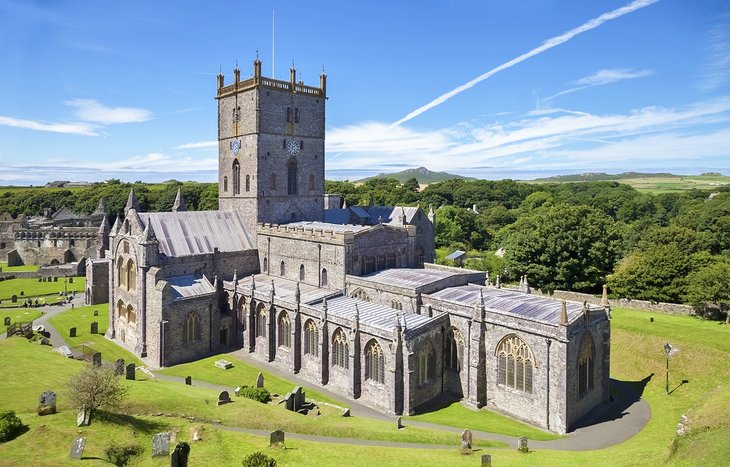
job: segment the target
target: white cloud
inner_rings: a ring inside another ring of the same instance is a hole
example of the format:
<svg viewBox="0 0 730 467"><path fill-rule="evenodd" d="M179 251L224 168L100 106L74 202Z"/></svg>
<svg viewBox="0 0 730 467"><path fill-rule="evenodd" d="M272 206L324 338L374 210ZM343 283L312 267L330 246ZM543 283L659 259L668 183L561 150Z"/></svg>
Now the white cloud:
<svg viewBox="0 0 730 467"><path fill-rule="evenodd" d="M75 108L75 114L77 118L83 121L105 125L138 122L143 122L152 118L152 114L148 109L120 107L108 107L93 99L74 99L64 102L69 106Z"/></svg>
<svg viewBox="0 0 730 467"><path fill-rule="evenodd" d="M183 144L175 147L175 149L193 149L214 148L218 148L218 141L210 140L212 141L205 141L190 143Z"/></svg>
<svg viewBox="0 0 730 467"><path fill-rule="evenodd" d="M98 136L94 126L86 123L46 123L30 120L13 118L13 117L0 116L0 125L33 130L68 134L72 134L88 136Z"/></svg>
<svg viewBox="0 0 730 467"><path fill-rule="evenodd" d="M563 95L569 94L578 91L593 87L614 83L618 81L633 79L649 76L653 74L653 70L639 70L617 69L604 69L575 81L576 86L559 92L543 99L542 102L547 101Z"/></svg>
<svg viewBox="0 0 730 467"><path fill-rule="evenodd" d="M721 16L721 21L711 27L707 33L707 44L706 42L707 53L706 64L703 70L703 75L700 84L700 88L704 91L712 91L730 83L730 14L727 13Z"/></svg>

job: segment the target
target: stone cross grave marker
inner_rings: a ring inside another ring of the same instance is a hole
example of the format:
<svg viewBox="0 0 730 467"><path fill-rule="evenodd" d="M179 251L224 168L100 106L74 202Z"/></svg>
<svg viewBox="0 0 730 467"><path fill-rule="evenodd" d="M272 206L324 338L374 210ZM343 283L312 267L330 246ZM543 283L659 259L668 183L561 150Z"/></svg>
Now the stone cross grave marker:
<svg viewBox="0 0 730 467"><path fill-rule="evenodd" d="M275 446L284 446L285 434L282 430L276 430L270 433L270 447Z"/></svg>
<svg viewBox="0 0 730 467"><path fill-rule="evenodd" d="M153 435L152 452L152 457L165 456L169 456L170 432L161 432Z"/></svg>
<svg viewBox="0 0 730 467"><path fill-rule="evenodd" d="M97 368L101 367L102 363L102 356L101 352L95 352L92 356L92 361L93 367Z"/></svg>
<svg viewBox="0 0 730 467"><path fill-rule="evenodd" d="M472 441L473 437L471 431L467 429L466 429L462 432L461 437L461 448L465 450L471 450L472 448Z"/></svg>
<svg viewBox="0 0 730 467"><path fill-rule="evenodd" d="M77 426L79 427L86 426L90 426L91 416L91 410L86 407L82 407L80 411L78 412L77 417Z"/></svg>
<svg viewBox="0 0 730 467"><path fill-rule="evenodd" d="M11 324L11 318L9 317L5 317L4 320L4 325L6 326L10 326Z"/></svg>
<svg viewBox="0 0 730 467"><path fill-rule="evenodd" d="M95 321L90 324L90 333L93 334L97 334L98 332L98 322Z"/></svg>
<svg viewBox="0 0 730 467"><path fill-rule="evenodd" d="M115 361L114 368L114 374L118 376L124 374L125 368L125 360L120 358Z"/></svg>
<svg viewBox="0 0 730 467"><path fill-rule="evenodd" d="M185 384L188 385L192 385L192 380L191 376L186 376L185 380Z"/></svg>
<svg viewBox="0 0 730 467"><path fill-rule="evenodd" d="M258 373L256 383L256 388L263 388L264 386L264 377L262 373Z"/></svg>
<svg viewBox="0 0 730 467"><path fill-rule="evenodd" d="M529 452L528 443L528 438L524 436L518 438L518 451L524 453L525 453Z"/></svg>
<svg viewBox="0 0 730 467"><path fill-rule="evenodd" d="M481 467L491 467L492 463L491 462L491 455L489 454L483 454L481 457Z"/></svg>
<svg viewBox="0 0 730 467"><path fill-rule="evenodd" d="M222 391L219 395L217 403L217 405L223 405L223 404L231 402L231 400L228 391Z"/></svg>
<svg viewBox="0 0 730 467"><path fill-rule="evenodd" d="M71 327L69 330L69 337L76 337L77 335L77 328L75 327Z"/></svg>
<svg viewBox="0 0 730 467"><path fill-rule="evenodd" d="M38 415L42 416L56 413L56 392L48 390L41 394L39 398Z"/></svg>
<svg viewBox="0 0 730 467"><path fill-rule="evenodd" d="M135 372L136 368L134 363L130 363L126 365L126 379L129 380L135 380Z"/></svg>
<svg viewBox="0 0 730 467"><path fill-rule="evenodd" d="M81 437L75 440L72 445L70 453L70 458L80 460L82 459L84 449L85 445L85 438Z"/></svg>

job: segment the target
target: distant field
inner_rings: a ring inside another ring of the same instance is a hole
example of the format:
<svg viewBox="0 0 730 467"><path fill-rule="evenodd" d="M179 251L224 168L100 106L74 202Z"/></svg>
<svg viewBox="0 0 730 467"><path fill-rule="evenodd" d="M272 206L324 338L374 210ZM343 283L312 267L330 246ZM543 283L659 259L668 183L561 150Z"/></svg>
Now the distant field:
<svg viewBox="0 0 730 467"><path fill-rule="evenodd" d="M628 174L624 177L606 174L587 174L583 176L571 176L553 177L530 181L526 183L564 183L608 181L613 181L629 185L639 191L653 193L659 193L678 192L692 189L713 190L730 183L730 177L718 174L698 175L647 174Z"/></svg>

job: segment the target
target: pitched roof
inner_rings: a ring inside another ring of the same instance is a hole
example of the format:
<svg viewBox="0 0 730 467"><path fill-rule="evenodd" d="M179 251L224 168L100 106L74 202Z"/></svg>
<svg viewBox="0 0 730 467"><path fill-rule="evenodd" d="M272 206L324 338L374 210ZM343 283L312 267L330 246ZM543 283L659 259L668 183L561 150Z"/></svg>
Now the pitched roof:
<svg viewBox="0 0 730 467"><path fill-rule="evenodd" d="M256 274L254 278L255 282L256 291L261 293L270 294L272 279L274 283L275 296L288 300L294 301L297 282L277 276L265 274ZM301 303L313 303L319 301L324 297L332 294L333 290L299 282ZM250 289L251 283L251 275L238 279L238 286ZM227 280L224 284L227 289L232 288L232 282Z"/></svg>
<svg viewBox="0 0 730 467"><path fill-rule="evenodd" d="M253 249L252 234L247 231L241 214L237 211L185 211L177 212L138 213L139 217L146 227L149 223L159 243L159 251L167 256L174 257L212 253L215 247L222 252L240 251Z"/></svg>
<svg viewBox="0 0 730 467"><path fill-rule="evenodd" d="M458 274L456 273L442 270L432 269L408 268L392 268L374 272L366 276L360 276L356 279L369 281L407 288L416 288L436 282Z"/></svg>
<svg viewBox="0 0 730 467"><path fill-rule="evenodd" d="M177 276L166 279L172 289L173 300L177 300L212 293L215 289L205 276L198 278L192 275L186 275L184 276Z"/></svg>
<svg viewBox="0 0 730 467"><path fill-rule="evenodd" d="M394 328L397 316L402 315L405 320L406 328L412 329L422 325L436 318L432 318L427 316L414 313L398 311L394 309L372 302L368 302L345 296L339 296L327 300L327 308L328 314L343 317L349 319L354 319L355 313L355 305L357 304L359 315L359 321L361 325L367 325L380 329L390 331ZM323 304L319 303L317 307L321 308Z"/></svg>

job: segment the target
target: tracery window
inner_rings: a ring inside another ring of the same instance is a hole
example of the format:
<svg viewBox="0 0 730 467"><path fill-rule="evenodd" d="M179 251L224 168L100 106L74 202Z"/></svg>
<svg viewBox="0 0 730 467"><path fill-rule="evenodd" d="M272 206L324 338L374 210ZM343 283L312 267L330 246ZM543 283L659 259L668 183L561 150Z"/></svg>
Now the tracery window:
<svg viewBox="0 0 730 467"><path fill-rule="evenodd" d="M183 343L185 344L201 338L200 331L200 319L197 313L193 312L189 312L186 316L183 327Z"/></svg>
<svg viewBox="0 0 730 467"><path fill-rule="evenodd" d="M457 329L451 328L448 332L446 337L444 357L446 367L460 372L463 364L464 340L462 334Z"/></svg>
<svg viewBox="0 0 730 467"><path fill-rule="evenodd" d="M391 300L390 303L390 307L396 310L402 310L403 308L403 303L397 300Z"/></svg>
<svg viewBox="0 0 730 467"><path fill-rule="evenodd" d="M117 261L117 270L118 286L121 288L126 288L127 281L127 277L124 259L120 256Z"/></svg>
<svg viewBox="0 0 730 467"><path fill-rule="evenodd" d="M381 346L377 341L373 339L365 346L365 379L374 381L382 384L385 382L384 375L384 355Z"/></svg>
<svg viewBox="0 0 730 467"><path fill-rule="evenodd" d="M278 345L282 347L291 348L291 323L290 319L288 315L285 311L282 311L279 317L278 324Z"/></svg>
<svg viewBox="0 0 730 467"><path fill-rule="evenodd" d="M294 195L298 194L298 165L296 159L291 158L287 165L287 191L288 195Z"/></svg>
<svg viewBox="0 0 730 467"><path fill-rule="evenodd" d="M418 352L417 369L417 380L419 385L424 384L433 380L435 373L435 354L430 340L426 340L421 346Z"/></svg>
<svg viewBox="0 0 730 467"><path fill-rule="evenodd" d="M321 284L324 288L325 287L328 285L328 276L327 269L325 268L322 269L321 278Z"/></svg>
<svg viewBox="0 0 730 467"><path fill-rule="evenodd" d="M346 335L340 327L334 333L332 345L332 365L347 369L349 368L349 346Z"/></svg>
<svg viewBox="0 0 730 467"><path fill-rule="evenodd" d="M136 323L136 313L132 305L131 304L127 306L126 314L128 322L128 323L132 324Z"/></svg>
<svg viewBox="0 0 730 467"><path fill-rule="evenodd" d="M579 395L583 395L590 391L594 386L594 347L593 340L590 334L586 334L583 339L578 361L579 385Z"/></svg>
<svg viewBox="0 0 730 467"><path fill-rule="evenodd" d="M127 290L133 291L136 290L136 267L133 261L129 259L126 266L126 278Z"/></svg>
<svg viewBox="0 0 730 467"><path fill-rule="evenodd" d="M319 330L317 326L311 319L306 322L305 326L304 347L304 353L312 355L318 358L319 354L318 342L319 340Z"/></svg>
<svg viewBox="0 0 730 467"><path fill-rule="evenodd" d="M266 337L267 333L266 331L267 325L267 319L268 315L264 304L263 303L259 305L256 316L256 337Z"/></svg>
<svg viewBox="0 0 730 467"><path fill-rule="evenodd" d="M498 384L529 393L532 393L533 381L533 371L535 363L534 357L531 350L524 341L513 334L504 337L499 343L496 349L497 365L497 372Z"/></svg>
<svg viewBox="0 0 730 467"><path fill-rule="evenodd" d="M369 302L370 301L370 297L361 289L356 289L351 295L352 298L355 298L360 300Z"/></svg>
<svg viewBox="0 0 730 467"><path fill-rule="evenodd" d="M123 304L122 300L118 300L117 307L118 317L126 319L127 317L126 313L126 309Z"/></svg>

